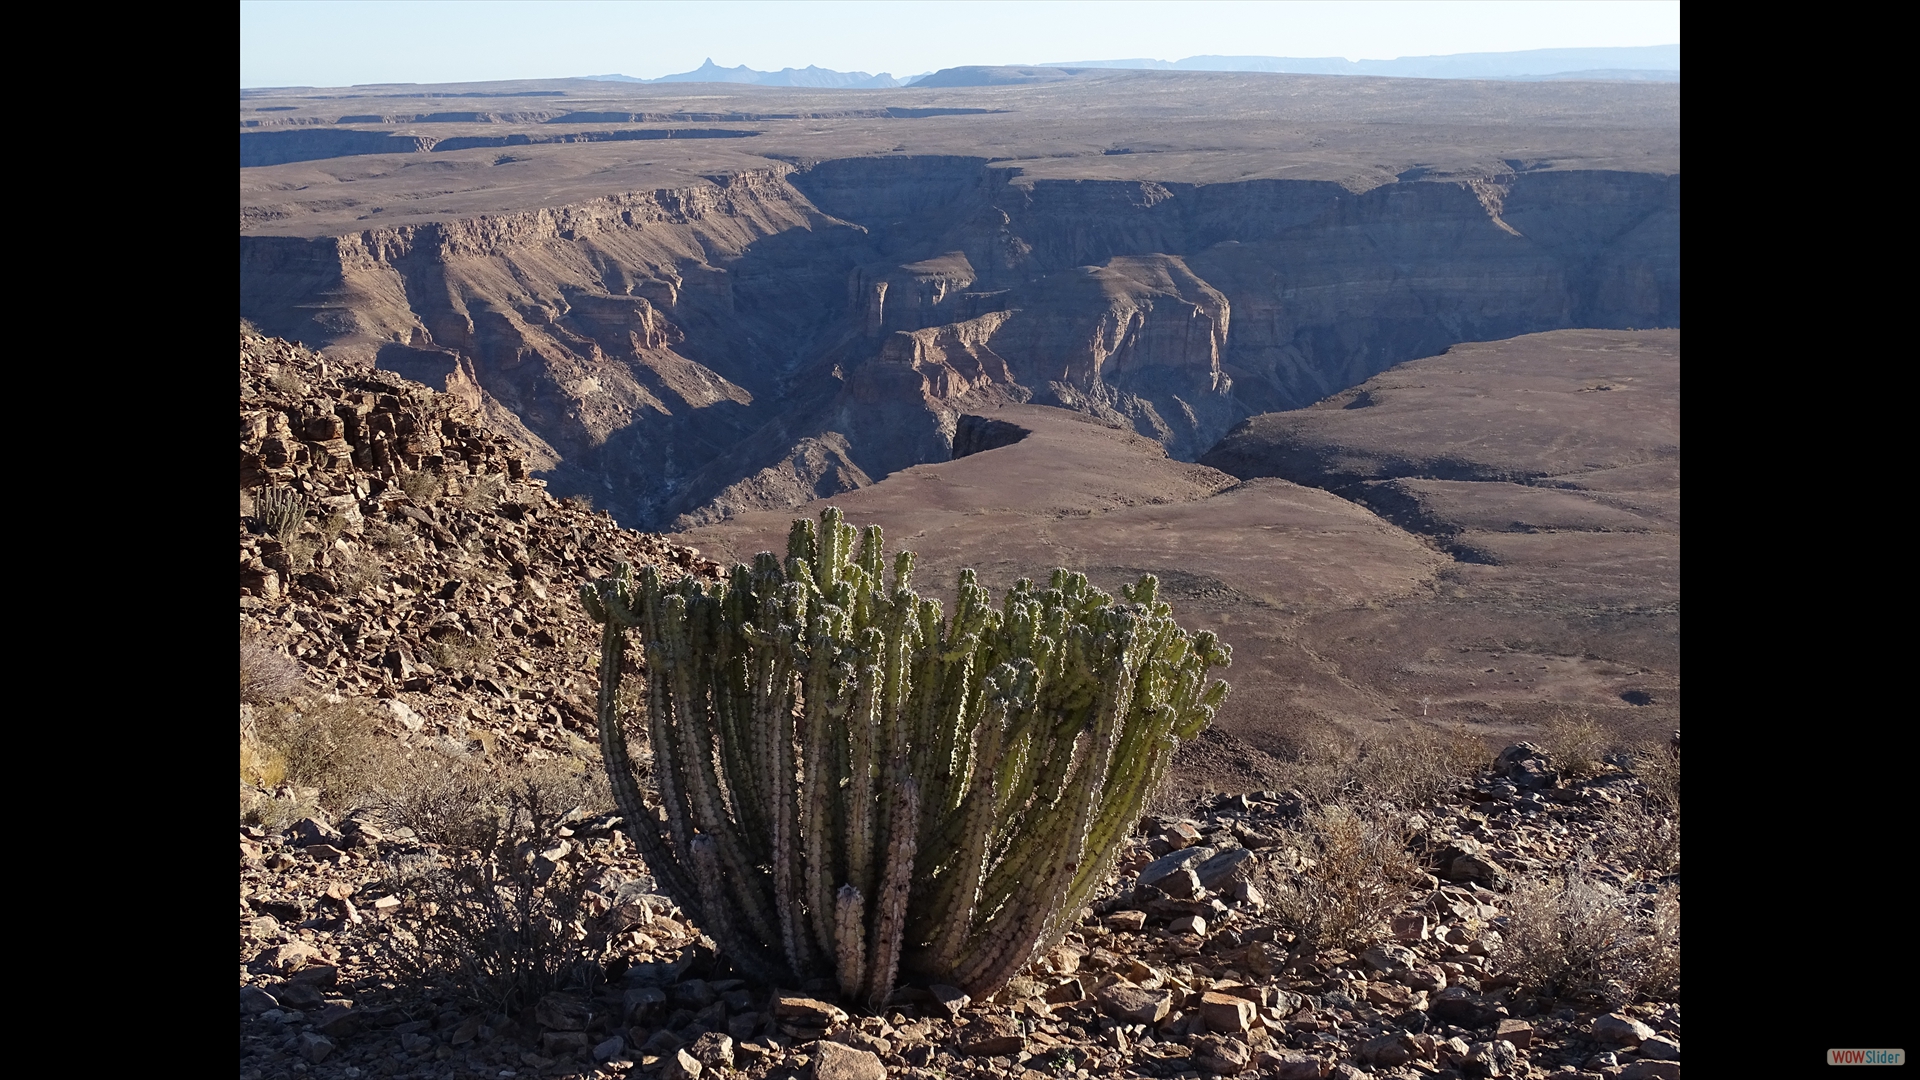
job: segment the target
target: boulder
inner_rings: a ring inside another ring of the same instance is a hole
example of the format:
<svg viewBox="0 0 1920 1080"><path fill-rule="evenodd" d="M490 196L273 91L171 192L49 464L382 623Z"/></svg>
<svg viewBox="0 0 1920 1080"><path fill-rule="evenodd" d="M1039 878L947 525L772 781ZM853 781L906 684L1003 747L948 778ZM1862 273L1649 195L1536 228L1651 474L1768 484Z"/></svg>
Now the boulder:
<svg viewBox="0 0 1920 1080"><path fill-rule="evenodd" d="M810 1065L812 1080L886 1080L886 1069L877 1055L867 1051L854 1049L835 1042L821 1041L812 1046Z"/></svg>
<svg viewBox="0 0 1920 1080"><path fill-rule="evenodd" d="M1646 1040L1654 1037L1655 1033L1651 1027L1622 1013L1612 1013L1600 1016L1593 1021L1591 1032L1594 1040L1603 1046L1618 1049L1631 1049L1639 1046Z"/></svg>
<svg viewBox="0 0 1920 1080"><path fill-rule="evenodd" d="M1097 996L1102 1009L1109 1015L1128 1023L1139 1023L1151 1026L1156 1025L1169 1014L1172 1008L1172 995L1166 991L1148 990L1124 982L1115 984L1100 991Z"/></svg>
<svg viewBox="0 0 1920 1080"><path fill-rule="evenodd" d="M1249 1030L1256 1016L1256 1007L1254 1002L1241 997L1210 990L1200 996L1198 1010L1205 1019L1208 1030L1222 1034L1245 1035ZM1194 1007L1190 999L1188 1008Z"/></svg>
<svg viewBox="0 0 1920 1080"><path fill-rule="evenodd" d="M1219 852L1199 864L1196 871L1200 884L1209 890L1226 891L1234 881L1242 879L1252 866L1253 853L1245 847L1232 847Z"/></svg>
<svg viewBox="0 0 1920 1080"><path fill-rule="evenodd" d="M1136 887L1154 887L1164 878L1183 867L1200 865L1218 853L1216 849L1205 846L1196 846L1173 852L1154 861L1140 871L1136 881Z"/></svg>
<svg viewBox="0 0 1920 1080"><path fill-rule="evenodd" d="M1473 1044L1461 1063L1462 1072L1468 1077L1485 1078L1497 1078L1526 1072L1520 1064L1520 1054L1513 1044L1504 1040L1496 1040Z"/></svg>
<svg viewBox="0 0 1920 1080"><path fill-rule="evenodd" d="M1238 1039L1216 1035L1201 1036L1193 1042L1192 1061L1203 1072L1214 1075L1234 1075L1244 1070L1252 1063L1252 1053L1246 1044Z"/></svg>

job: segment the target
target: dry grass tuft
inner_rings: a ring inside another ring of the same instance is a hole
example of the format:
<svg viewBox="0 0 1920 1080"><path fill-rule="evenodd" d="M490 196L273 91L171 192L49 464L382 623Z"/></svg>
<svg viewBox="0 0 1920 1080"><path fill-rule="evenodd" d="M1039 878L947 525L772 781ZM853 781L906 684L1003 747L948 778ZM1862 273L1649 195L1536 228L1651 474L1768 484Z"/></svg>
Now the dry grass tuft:
<svg viewBox="0 0 1920 1080"><path fill-rule="evenodd" d="M435 669L458 674L471 671L478 665L490 662L497 654L497 645L490 632L483 629L477 634L452 635L433 641L429 648L431 662Z"/></svg>
<svg viewBox="0 0 1920 1080"><path fill-rule="evenodd" d="M286 760L284 756L261 743L255 734L251 733L252 724L244 721L240 742L240 777L243 785L265 791L271 791L280 787L286 781Z"/></svg>
<svg viewBox="0 0 1920 1080"><path fill-rule="evenodd" d="M345 596L355 596L367 590L384 585L387 579L386 571L381 561L363 552L344 558L338 568L339 591Z"/></svg>
<svg viewBox="0 0 1920 1080"><path fill-rule="evenodd" d="M322 549L332 549L335 541L347 531L350 525L350 518L345 514L337 511L328 515L326 519L320 524L321 545Z"/></svg>
<svg viewBox="0 0 1920 1080"><path fill-rule="evenodd" d="M270 387L280 393L295 398L302 398L308 395L309 387L294 370L284 367L278 367L268 377L267 382Z"/></svg>
<svg viewBox="0 0 1920 1080"><path fill-rule="evenodd" d="M383 522L368 529L366 535L367 541L379 550L390 552L403 549L412 545L416 539L416 534L410 527L394 522Z"/></svg>

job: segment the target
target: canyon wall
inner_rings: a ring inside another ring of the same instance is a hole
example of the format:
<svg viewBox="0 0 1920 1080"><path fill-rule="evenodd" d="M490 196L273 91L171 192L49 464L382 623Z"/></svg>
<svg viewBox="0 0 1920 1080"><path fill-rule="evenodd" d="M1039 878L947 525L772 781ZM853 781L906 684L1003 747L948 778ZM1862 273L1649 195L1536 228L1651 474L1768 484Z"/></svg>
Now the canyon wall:
<svg viewBox="0 0 1920 1080"><path fill-rule="evenodd" d="M1602 170L1530 171L1524 162L1470 177L1420 175L1359 191L1334 181L1261 179L1213 184L1036 178L976 156L896 155L776 164L688 186L585 199L567 205L316 237L241 236L242 317L260 329L460 393L524 445L557 494L586 493L632 527L690 526L750 509L796 506L950 454L958 416L984 404L1027 402L1068 407L1125 425L1191 461L1249 415L1303 406L1408 360L1461 343L1568 327L1665 328L1679 325L1679 176Z"/></svg>

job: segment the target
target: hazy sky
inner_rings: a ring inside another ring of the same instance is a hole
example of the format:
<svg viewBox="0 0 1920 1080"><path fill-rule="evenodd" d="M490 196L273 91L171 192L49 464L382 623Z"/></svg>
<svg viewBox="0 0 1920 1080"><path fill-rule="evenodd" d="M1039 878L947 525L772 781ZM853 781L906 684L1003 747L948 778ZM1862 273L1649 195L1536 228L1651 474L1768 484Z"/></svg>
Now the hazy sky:
<svg viewBox="0 0 1920 1080"><path fill-rule="evenodd" d="M330 0L244 0L240 5L240 86L245 87L546 78L615 73L647 78L693 69L706 60L767 70L808 66L908 75L964 64L1015 64L1129 58L1175 59L1203 54L1384 59L1406 56L1551 48L1672 44L1680 41L1679 0L1498 0L1487 2L1373 0L1258 2L1254 0L1068 0L928 0L567 2Z"/></svg>

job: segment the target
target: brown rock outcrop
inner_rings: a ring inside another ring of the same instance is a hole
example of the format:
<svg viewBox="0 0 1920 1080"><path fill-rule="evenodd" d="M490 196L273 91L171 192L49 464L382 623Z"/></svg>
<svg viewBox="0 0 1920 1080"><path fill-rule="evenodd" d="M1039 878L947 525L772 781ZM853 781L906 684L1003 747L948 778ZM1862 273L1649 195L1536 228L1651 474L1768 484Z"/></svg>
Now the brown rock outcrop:
<svg viewBox="0 0 1920 1080"><path fill-rule="evenodd" d="M353 370L284 341L243 335L240 342L241 638L297 660L304 680L316 692L379 698L391 729L400 738L456 737L463 747L473 732L484 732L496 752L523 751L593 734L592 686L582 671L597 649L597 633L572 594L578 582L603 576L617 560L713 577L718 566L691 549L618 528L609 516L554 499L528 472L517 445L494 433L462 400L385 372ZM275 535L261 519L262 496L269 490L299 499L304 518Z"/></svg>

